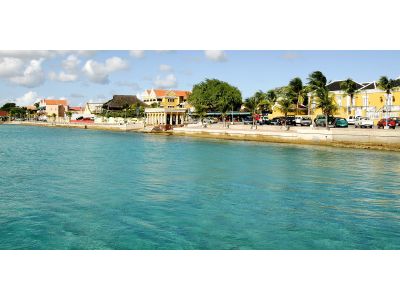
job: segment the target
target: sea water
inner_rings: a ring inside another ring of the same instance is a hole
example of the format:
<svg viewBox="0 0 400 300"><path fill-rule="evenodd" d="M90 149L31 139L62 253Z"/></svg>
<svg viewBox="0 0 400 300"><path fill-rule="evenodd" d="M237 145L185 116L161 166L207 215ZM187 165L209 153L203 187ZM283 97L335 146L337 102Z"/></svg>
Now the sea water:
<svg viewBox="0 0 400 300"><path fill-rule="evenodd" d="M203 139L121 132L109 132L74 129L0 125L0 249L400 249L400 153L381 151Z"/></svg>

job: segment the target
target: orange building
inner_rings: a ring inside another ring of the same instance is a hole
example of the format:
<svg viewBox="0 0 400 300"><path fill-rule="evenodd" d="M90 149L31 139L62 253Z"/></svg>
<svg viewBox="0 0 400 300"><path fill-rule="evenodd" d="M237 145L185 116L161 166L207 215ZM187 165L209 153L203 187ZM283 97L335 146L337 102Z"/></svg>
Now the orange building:
<svg viewBox="0 0 400 300"><path fill-rule="evenodd" d="M156 104L158 107L169 108L188 108L187 100L191 92L182 90L173 90L151 89L152 90L147 89L142 93L141 97L143 102L148 105Z"/></svg>

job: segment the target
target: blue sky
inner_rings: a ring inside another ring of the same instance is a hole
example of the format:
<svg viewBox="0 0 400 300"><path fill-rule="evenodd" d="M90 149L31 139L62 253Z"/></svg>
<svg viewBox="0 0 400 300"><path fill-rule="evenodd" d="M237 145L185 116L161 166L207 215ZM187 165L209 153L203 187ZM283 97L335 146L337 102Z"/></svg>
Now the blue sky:
<svg viewBox="0 0 400 300"><path fill-rule="evenodd" d="M148 88L159 88L191 90L193 85L207 78L215 78L226 81L240 89L244 98L259 90L266 90L287 84L289 80L297 76L306 81L307 75L316 70L322 71L330 81L350 77L359 82L376 81L382 74L397 79L400 75L400 51L290 51L0 51L0 105L10 99L21 105L31 104L41 98L67 98L72 105L83 104L88 101L103 101L111 98L113 94L137 94Z"/></svg>

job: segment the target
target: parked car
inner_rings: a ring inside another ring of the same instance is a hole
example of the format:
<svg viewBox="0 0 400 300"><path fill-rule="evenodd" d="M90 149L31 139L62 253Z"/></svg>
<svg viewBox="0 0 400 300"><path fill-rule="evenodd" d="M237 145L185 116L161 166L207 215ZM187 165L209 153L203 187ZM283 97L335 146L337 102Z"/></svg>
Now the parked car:
<svg viewBox="0 0 400 300"><path fill-rule="evenodd" d="M272 119L271 120L271 125L280 125L281 123L281 117L276 117Z"/></svg>
<svg viewBox="0 0 400 300"><path fill-rule="evenodd" d="M325 115L319 115L315 118L314 122L316 126L320 126L325 127L326 125L326 119ZM335 117L331 116L328 116L328 125L332 125L332 124L335 119Z"/></svg>
<svg viewBox="0 0 400 300"><path fill-rule="evenodd" d="M388 123L386 118L382 118L384 119L379 120L377 124L377 127L378 129L383 128L386 126L389 126L389 128L395 129L396 125L396 121L392 118L388 118Z"/></svg>
<svg viewBox="0 0 400 300"><path fill-rule="evenodd" d="M248 125L253 124L253 117L251 116L245 116L243 119L243 123L244 125Z"/></svg>
<svg viewBox="0 0 400 300"><path fill-rule="evenodd" d="M296 126L296 121L294 116L287 116L286 119L286 125L289 126ZM282 123L283 125L284 123L284 119Z"/></svg>
<svg viewBox="0 0 400 300"><path fill-rule="evenodd" d="M269 120L267 115L263 115L265 116L261 116L259 119L259 123L262 125L269 125L271 124L271 120Z"/></svg>
<svg viewBox="0 0 400 300"><path fill-rule="evenodd" d="M301 121L303 117L301 116L296 116L295 119L296 123L296 127L298 124L300 126L301 125Z"/></svg>
<svg viewBox="0 0 400 300"><path fill-rule="evenodd" d="M300 126L310 126L312 123L312 121L310 117L301 117L300 124Z"/></svg>
<svg viewBox="0 0 400 300"><path fill-rule="evenodd" d="M392 117L392 119L394 119L396 123L396 126L400 126L400 117Z"/></svg>
<svg viewBox="0 0 400 300"><path fill-rule="evenodd" d="M349 126L350 125L354 125L356 121L357 120L361 118L362 117L356 116L358 117L350 116L349 116L347 120Z"/></svg>
<svg viewBox="0 0 400 300"><path fill-rule="evenodd" d="M373 128L373 121L367 117L362 117L358 119L357 119L354 124L355 128Z"/></svg>
<svg viewBox="0 0 400 300"><path fill-rule="evenodd" d="M337 117L339 118L335 118L332 124L333 127L338 128L347 128L348 126L348 121L344 118L343 118Z"/></svg>
<svg viewBox="0 0 400 300"><path fill-rule="evenodd" d="M213 124L218 123L218 119L216 118L209 117L204 119L204 123L211 124Z"/></svg>

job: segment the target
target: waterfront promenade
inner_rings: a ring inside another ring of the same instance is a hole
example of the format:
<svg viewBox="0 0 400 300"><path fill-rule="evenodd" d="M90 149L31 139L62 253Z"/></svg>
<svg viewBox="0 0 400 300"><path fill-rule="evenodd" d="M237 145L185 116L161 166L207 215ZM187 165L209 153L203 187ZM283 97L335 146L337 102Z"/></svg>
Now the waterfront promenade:
<svg viewBox="0 0 400 300"><path fill-rule="evenodd" d="M224 127L223 124L208 124L206 128L197 124L190 124L183 127L176 127L169 131L160 131L154 126L148 126L144 127L143 123L129 124L89 123L70 123L66 122L62 123L26 122L6 122L8 124L34 126L57 127L99 130L118 131L130 131L161 134L170 134L180 136L187 136L203 138L210 138L251 141L303 144L312 144L356 148L386 150L400 151L400 129L395 130L348 128L330 128L329 130L319 127L302 127L296 126L287 128L279 126L265 125L254 128L250 125L244 125L240 124Z"/></svg>

